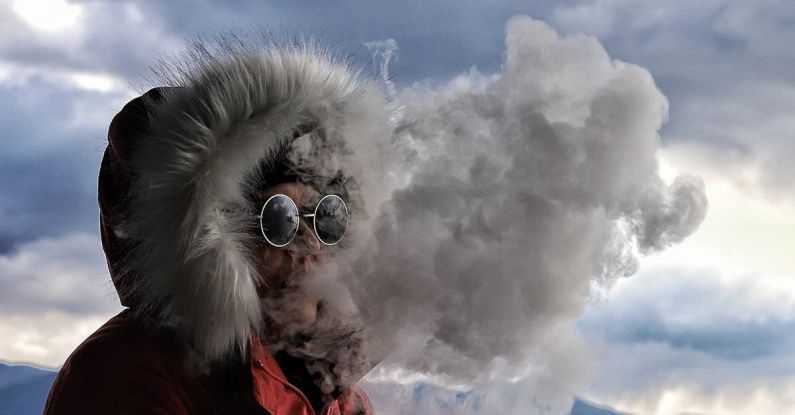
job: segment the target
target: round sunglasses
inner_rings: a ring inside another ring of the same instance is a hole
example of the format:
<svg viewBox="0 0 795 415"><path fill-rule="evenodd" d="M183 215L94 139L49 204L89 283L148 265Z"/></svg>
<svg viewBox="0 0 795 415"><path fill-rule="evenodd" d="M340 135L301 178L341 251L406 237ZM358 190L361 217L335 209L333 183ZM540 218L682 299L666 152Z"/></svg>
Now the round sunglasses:
<svg viewBox="0 0 795 415"><path fill-rule="evenodd" d="M314 232L320 242L326 245L334 245L340 242L346 231L348 222L348 210L344 202L339 196L331 194L324 196L318 203L312 213L301 214L295 202L289 197L283 194L276 194L267 199L257 217L260 221L260 229L267 242L276 247L284 247L292 241L298 232L300 224L300 217L312 218Z"/></svg>

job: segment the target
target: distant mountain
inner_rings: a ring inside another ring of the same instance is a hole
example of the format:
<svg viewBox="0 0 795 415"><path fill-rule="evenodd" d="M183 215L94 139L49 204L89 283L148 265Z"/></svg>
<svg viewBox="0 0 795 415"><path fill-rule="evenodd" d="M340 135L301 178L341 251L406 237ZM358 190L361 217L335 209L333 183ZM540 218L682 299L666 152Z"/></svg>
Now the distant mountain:
<svg viewBox="0 0 795 415"><path fill-rule="evenodd" d="M570 415L628 415L622 412L616 412L606 407L587 402L583 400L579 399L575 399Z"/></svg>
<svg viewBox="0 0 795 415"><path fill-rule="evenodd" d="M0 364L0 415L41 415L50 388L57 372L25 365L14 365Z"/></svg>
<svg viewBox="0 0 795 415"><path fill-rule="evenodd" d="M385 413L410 414L450 414L465 413L491 415L495 412L493 406L488 403L489 396L477 390L467 391L456 391L425 383L402 384L395 382L372 382L364 381L359 384L367 393L373 403L374 407L384 409ZM580 398L576 397L568 415L631 415L615 411L610 408L596 404ZM517 405L527 405L529 400L521 396L524 392L518 389L513 390L509 387L498 396L492 391L491 400L500 395L509 407L501 409L511 413L520 412L525 409ZM550 412L554 408L546 407ZM525 408L529 411L533 408Z"/></svg>
<svg viewBox="0 0 795 415"><path fill-rule="evenodd" d="M24 365L10 365L0 363L0 415L41 415L50 388L57 372ZM580 399L576 399L571 411L570 415L627 415ZM414 399L418 399L422 395L432 393L431 389L420 385L413 390ZM445 406L452 410L456 400L461 400L465 395L459 394L453 402L444 402ZM443 403L440 399L437 404Z"/></svg>

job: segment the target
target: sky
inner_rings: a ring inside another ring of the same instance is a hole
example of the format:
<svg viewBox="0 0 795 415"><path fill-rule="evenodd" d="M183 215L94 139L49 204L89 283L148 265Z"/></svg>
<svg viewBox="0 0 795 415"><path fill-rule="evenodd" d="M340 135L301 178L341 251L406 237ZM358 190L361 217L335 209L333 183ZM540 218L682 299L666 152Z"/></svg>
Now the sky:
<svg viewBox="0 0 795 415"><path fill-rule="evenodd" d="M667 100L667 116L659 132L659 175L670 181L682 171L702 179L709 204L705 220L694 234L672 248L642 257L636 274L596 289L580 314L571 318L583 361L573 394L627 412L643 414L787 413L795 410L795 276L795 169L789 161L795 146L793 111L795 107L795 4L791 1L758 1L724 0L647 2L632 0L486 2L468 1L307 1L273 2L0 0L0 168L0 354L0 360L58 367L78 343L120 309L105 264L97 232L96 176L110 120L125 103L150 87L150 67L161 55L179 52L187 39L257 25L288 33L311 33L362 63L372 57L367 45L393 39L398 48L389 65L390 80L402 91L417 85L442 88L460 75L501 73L506 63L506 25L513 16L525 15L545 24L562 39L599 43L611 59L645 68ZM496 386L501 393L539 387L532 379Z"/></svg>

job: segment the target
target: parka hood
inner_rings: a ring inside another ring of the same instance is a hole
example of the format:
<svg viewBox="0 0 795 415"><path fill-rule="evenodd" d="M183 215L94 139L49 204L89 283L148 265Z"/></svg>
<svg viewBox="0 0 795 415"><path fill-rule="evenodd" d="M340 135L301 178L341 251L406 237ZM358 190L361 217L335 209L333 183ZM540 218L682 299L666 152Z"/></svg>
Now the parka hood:
<svg viewBox="0 0 795 415"><path fill-rule="evenodd" d="M245 350L252 335L258 335L263 326L261 305L256 286L258 275L253 261L251 224L257 213L247 196L254 190L272 186L262 174L263 167L273 164L277 155L287 149L292 164L318 178L341 178L348 190L348 205L366 217L367 191L384 172L368 168L379 165L389 133L387 105L378 89L358 77L348 64L310 46L282 47L271 42L263 47L250 47L236 41L209 45L195 43L186 57L161 65L159 74L165 87L155 88L128 103L110 124L108 144L99 175L99 198L102 240L111 276L122 303L150 326L175 328L203 363Z"/></svg>

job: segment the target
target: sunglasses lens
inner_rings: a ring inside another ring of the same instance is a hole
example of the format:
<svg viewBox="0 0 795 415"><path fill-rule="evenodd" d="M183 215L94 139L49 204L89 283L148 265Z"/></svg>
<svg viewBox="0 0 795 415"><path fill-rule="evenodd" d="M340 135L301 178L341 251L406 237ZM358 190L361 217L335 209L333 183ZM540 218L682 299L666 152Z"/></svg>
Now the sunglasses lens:
<svg viewBox="0 0 795 415"><path fill-rule="evenodd" d="M346 205L341 198L335 195L328 195L321 200L317 207L314 219L315 223L315 230L320 241L328 245L332 245L338 243L342 238L346 230L348 222L348 214Z"/></svg>
<svg viewBox="0 0 795 415"><path fill-rule="evenodd" d="M262 209L261 216L261 229L263 234L268 242L276 246L285 246L291 241L298 231L299 225L299 212L295 204L291 199L284 195L275 195L266 202Z"/></svg>

